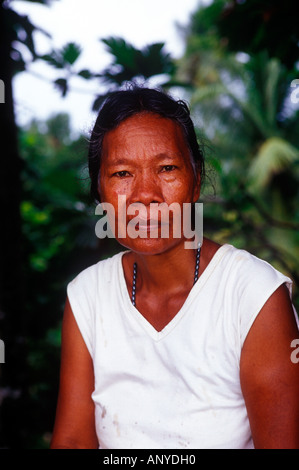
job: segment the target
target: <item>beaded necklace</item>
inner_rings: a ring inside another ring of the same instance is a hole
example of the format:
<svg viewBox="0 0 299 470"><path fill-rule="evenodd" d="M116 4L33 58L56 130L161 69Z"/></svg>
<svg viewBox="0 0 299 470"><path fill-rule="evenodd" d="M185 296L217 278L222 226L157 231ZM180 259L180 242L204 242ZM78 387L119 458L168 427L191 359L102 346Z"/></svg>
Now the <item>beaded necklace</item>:
<svg viewBox="0 0 299 470"><path fill-rule="evenodd" d="M137 264L138 263L134 262L133 269L133 281L132 290L131 301L134 307L135 305L136 307L136 292L137 272ZM196 254L196 260L194 277L194 281L193 285L197 282L198 278L198 276L200 261L201 243L199 243L198 246Z"/></svg>

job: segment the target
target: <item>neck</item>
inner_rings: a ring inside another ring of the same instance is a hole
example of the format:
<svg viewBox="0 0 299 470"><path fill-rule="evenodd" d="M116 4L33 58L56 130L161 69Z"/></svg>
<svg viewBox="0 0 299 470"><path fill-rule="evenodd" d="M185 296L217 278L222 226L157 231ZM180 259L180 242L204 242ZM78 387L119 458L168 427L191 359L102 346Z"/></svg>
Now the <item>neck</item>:
<svg viewBox="0 0 299 470"><path fill-rule="evenodd" d="M182 248L180 245L173 249L156 255L147 255L133 254L134 261L137 265L137 278L136 291L140 293L142 289L157 295L161 295L166 292L168 296L172 291L174 293L185 289L190 290L194 282L194 276L196 264L196 250ZM133 268L131 267L131 273Z"/></svg>

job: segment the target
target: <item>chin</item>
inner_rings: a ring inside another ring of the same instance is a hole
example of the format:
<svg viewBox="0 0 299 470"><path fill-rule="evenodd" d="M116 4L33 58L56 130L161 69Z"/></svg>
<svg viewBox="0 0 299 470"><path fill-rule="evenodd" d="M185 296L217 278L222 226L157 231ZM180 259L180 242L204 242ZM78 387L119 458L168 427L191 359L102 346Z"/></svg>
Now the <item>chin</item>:
<svg viewBox="0 0 299 470"><path fill-rule="evenodd" d="M147 238L142 238L138 237L135 239L116 239L120 244L133 252L143 255L156 255L160 254L165 253L175 246L179 244L181 240L177 239L171 239L153 238L155 239Z"/></svg>

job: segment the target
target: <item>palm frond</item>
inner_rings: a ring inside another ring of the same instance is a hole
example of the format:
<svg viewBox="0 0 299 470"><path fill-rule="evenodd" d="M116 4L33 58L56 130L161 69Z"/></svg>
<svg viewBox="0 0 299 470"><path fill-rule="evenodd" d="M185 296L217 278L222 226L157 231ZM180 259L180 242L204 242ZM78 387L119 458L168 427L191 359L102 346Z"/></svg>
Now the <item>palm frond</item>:
<svg viewBox="0 0 299 470"><path fill-rule="evenodd" d="M274 175L281 173L291 166L294 162L299 161L299 150L284 139L277 137L271 137L265 141L260 147L258 152L252 163L249 173L249 187L253 190L262 190L267 187Z"/></svg>

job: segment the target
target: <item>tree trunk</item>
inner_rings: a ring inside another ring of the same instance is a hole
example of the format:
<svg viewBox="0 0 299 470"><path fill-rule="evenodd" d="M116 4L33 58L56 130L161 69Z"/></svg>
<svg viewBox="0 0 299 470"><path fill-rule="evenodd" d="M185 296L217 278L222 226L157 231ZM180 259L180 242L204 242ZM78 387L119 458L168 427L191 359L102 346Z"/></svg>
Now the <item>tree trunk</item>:
<svg viewBox="0 0 299 470"><path fill-rule="evenodd" d="M21 160L19 156L17 132L15 120L12 85L13 73L13 61L10 56L11 46L11 31L12 27L7 20L6 10L2 6L3 2L1 0L0 13L0 78L4 85L4 94L5 102L0 104L0 205L1 209L0 230L0 339L4 340L5 354L5 363L1 365L0 378L1 382L0 397L2 392L7 398L2 403L0 423L3 428L8 423L3 421L13 421L16 416L11 416L8 420L4 419L3 406L7 399L13 402L13 409L17 409L14 397L22 395L22 386L26 369L24 365L24 313L21 249L21 220L20 216L21 184L20 174L21 168ZM5 434L9 440L10 429L16 429L19 423L15 421L8 428L0 430L2 439Z"/></svg>

